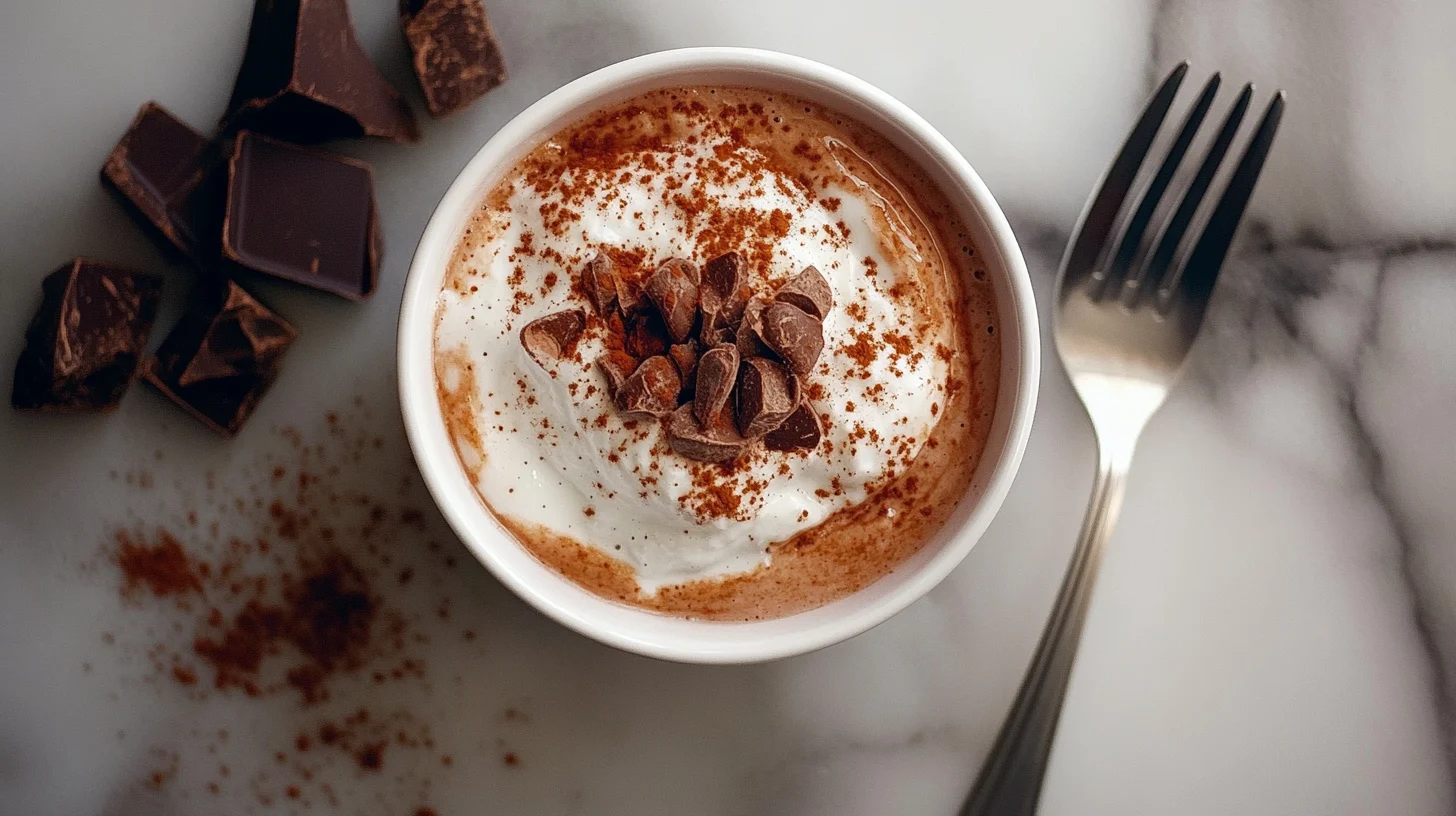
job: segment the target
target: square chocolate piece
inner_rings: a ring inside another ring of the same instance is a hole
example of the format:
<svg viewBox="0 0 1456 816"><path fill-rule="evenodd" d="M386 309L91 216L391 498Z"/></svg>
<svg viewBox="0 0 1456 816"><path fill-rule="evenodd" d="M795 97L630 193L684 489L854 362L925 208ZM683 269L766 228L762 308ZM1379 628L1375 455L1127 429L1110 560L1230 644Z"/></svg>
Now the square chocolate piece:
<svg viewBox="0 0 1456 816"><path fill-rule="evenodd" d="M425 98L429 115L438 118L467 106L506 80L507 74L500 48L489 23L481 0L400 0L401 26L411 49L414 69Z"/></svg>
<svg viewBox="0 0 1456 816"><path fill-rule="evenodd" d="M16 364L11 404L17 409L66 411L109 410L118 404L133 377L157 313L162 285L162 277L128 271L104 262L77 258L44 278L42 303L26 332L26 344Z"/></svg>
<svg viewBox="0 0 1456 816"><path fill-rule="evenodd" d="M204 265L216 258L222 216L225 175L222 151L156 102L145 103L101 169L102 184L117 194L142 221L164 240L164 247Z"/></svg>
<svg viewBox="0 0 1456 816"><path fill-rule="evenodd" d="M232 281L225 281L219 286L206 285L200 301L189 310L142 368L146 380L201 421L225 436L232 436L239 430L278 374L282 356L298 334L292 326Z"/></svg>
<svg viewBox="0 0 1456 816"><path fill-rule="evenodd" d="M245 55L222 124L224 130L246 128L300 143L315 143L337 138L376 136L399 142L413 142L419 139L417 124L405 101L380 73L356 39L345 0L256 0Z"/></svg>
<svg viewBox="0 0 1456 816"><path fill-rule="evenodd" d="M229 168L229 183L222 238L223 259L238 267L286 279L356 300L367 298L375 289L382 251L370 169L364 162L326 152L299 147L245 131L238 135Z"/></svg>

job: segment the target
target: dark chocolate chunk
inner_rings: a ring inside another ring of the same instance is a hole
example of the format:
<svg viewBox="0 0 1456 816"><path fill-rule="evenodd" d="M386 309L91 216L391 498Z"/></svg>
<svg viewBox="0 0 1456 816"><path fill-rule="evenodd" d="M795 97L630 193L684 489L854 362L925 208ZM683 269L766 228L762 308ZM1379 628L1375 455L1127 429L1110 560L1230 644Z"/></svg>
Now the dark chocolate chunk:
<svg viewBox="0 0 1456 816"><path fill-rule="evenodd" d="M605 376L608 394L615 399L620 392L621 387L638 367L638 360L625 352L618 349L612 349L596 360L596 364Z"/></svg>
<svg viewBox="0 0 1456 816"><path fill-rule="evenodd" d="M833 301L832 292L828 283L820 272L812 264L785 282L775 294L775 300L792 305L822 322L832 307Z"/></svg>
<svg viewBox="0 0 1456 816"><path fill-rule="evenodd" d="M699 356L697 343L694 339L684 343L670 346L668 353L674 363L685 386L694 381Z"/></svg>
<svg viewBox="0 0 1456 816"><path fill-rule="evenodd" d="M588 299L596 309L600 315L606 316L615 310L620 302L619 289L622 285L615 271L615 266L610 257L604 253L597 253L584 267L582 273L582 284Z"/></svg>
<svg viewBox="0 0 1456 816"><path fill-rule="evenodd" d="M744 260L738 252L733 251L712 259L705 265L702 275L702 307L705 314L711 310L719 317L718 324L724 326L735 326L741 318L750 295Z"/></svg>
<svg viewBox="0 0 1456 816"><path fill-rule="evenodd" d="M747 446L747 442L738 432L726 414L720 414L716 421L705 427L697 421L691 404L685 404L676 409L665 422L665 430L669 447L681 455L692 460L713 463L728 463L737 458Z"/></svg>
<svg viewBox="0 0 1456 816"><path fill-rule="evenodd" d="M507 74L500 48L489 23L481 0L400 0L401 26L413 56L413 66L431 116L440 117L466 106L505 81Z"/></svg>
<svg viewBox="0 0 1456 816"><path fill-rule="evenodd" d="M223 151L155 102L145 103L101 169L102 184L113 191L152 232L161 238L166 249L204 265L216 260L223 212L226 172Z"/></svg>
<svg viewBox="0 0 1456 816"><path fill-rule="evenodd" d="M694 416L705 426L712 424L728 401L737 377L739 366L739 356L737 348L731 344L720 344L702 355L698 363L694 401Z"/></svg>
<svg viewBox="0 0 1456 816"><path fill-rule="evenodd" d="M245 54L222 125L225 130L249 129L299 143L315 143L337 138L376 136L402 142L420 138L414 117L397 91L385 80L356 39L345 0L256 0Z"/></svg>
<svg viewBox="0 0 1456 816"><path fill-rule="evenodd" d="M619 274L617 278L618 310L625 315L635 314L639 309L642 298L640 291L632 284L628 282Z"/></svg>
<svg viewBox="0 0 1456 816"><path fill-rule="evenodd" d="M780 301L767 305L762 314L762 326L760 333L763 342L789 365L794 372L802 376L808 376L823 349L824 342L821 322L795 306Z"/></svg>
<svg viewBox="0 0 1456 816"><path fill-rule="evenodd" d="M762 315L769 303L760 297L753 297L748 301L734 334L734 341L739 350L741 358L762 356L768 352L768 348L763 342L761 334L763 328Z"/></svg>
<svg viewBox="0 0 1456 816"><path fill-rule="evenodd" d="M779 451L812 450L816 448L821 440L822 433L818 416L809 403L804 400L778 427L764 436L765 446L769 449Z"/></svg>
<svg viewBox="0 0 1456 816"><path fill-rule="evenodd" d="M572 353L585 328L585 315L582 310L565 310L536 319L520 330L520 342L531 359L544 369L551 370L555 363Z"/></svg>
<svg viewBox="0 0 1456 816"><path fill-rule="evenodd" d="M135 373L157 313L163 278L125 270L100 261L77 258L48 275L42 283L43 299L25 334L26 343L16 363L12 396L12 407L23 410L79 411L112 409L119 403Z"/></svg>
<svg viewBox="0 0 1456 816"><path fill-rule="evenodd" d="M246 131L238 136L230 164L227 202L222 239L223 258L238 267L279 277L356 300L367 298L375 289L382 252L370 167L361 161L317 150L299 147Z"/></svg>
<svg viewBox="0 0 1456 816"><path fill-rule="evenodd" d="M751 358L743 361L739 369L737 387L737 427L745 438L755 438L775 429L793 412L800 399L798 382L791 372L783 365L764 358Z"/></svg>
<svg viewBox="0 0 1456 816"><path fill-rule="evenodd" d="M676 368L670 359L665 356L654 356L642 361L636 370L621 386L617 395L617 404L623 415L629 418L656 418L665 416L677 408L677 398L681 388L681 382Z"/></svg>
<svg viewBox="0 0 1456 816"><path fill-rule="evenodd" d="M636 312L627 319L624 349L630 354L639 359L666 354L670 345L667 328L658 314L650 310Z"/></svg>
<svg viewBox="0 0 1456 816"><path fill-rule="evenodd" d="M654 303L662 317L670 335L675 342L681 342L689 337L696 321L699 292L699 273L695 265L686 259L672 258L660 265L648 280L644 289L646 296Z"/></svg>
<svg viewBox="0 0 1456 816"><path fill-rule="evenodd" d="M216 287L207 286L196 303L180 320L142 370L145 379L205 424L226 436L236 434L278 375L283 354L298 335L294 328L236 284L226 280Z"/></svg>

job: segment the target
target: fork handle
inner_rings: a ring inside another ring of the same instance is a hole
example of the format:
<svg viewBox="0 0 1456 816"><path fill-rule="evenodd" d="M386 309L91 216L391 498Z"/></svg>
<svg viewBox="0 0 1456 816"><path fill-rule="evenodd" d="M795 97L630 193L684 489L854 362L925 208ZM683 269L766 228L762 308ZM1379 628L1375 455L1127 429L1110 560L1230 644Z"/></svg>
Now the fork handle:
<svg viewBox="0 0 1456 816"><path fill-rule="evenodd" d="M1106 542L1114 526L1120 508L1133 445L1109 444L1107 439L1099 443L1099 464L1087 513L1066 574L1044 632L1014 702L960 816L1031 816L1035 814L1061 711Z"/></svg>

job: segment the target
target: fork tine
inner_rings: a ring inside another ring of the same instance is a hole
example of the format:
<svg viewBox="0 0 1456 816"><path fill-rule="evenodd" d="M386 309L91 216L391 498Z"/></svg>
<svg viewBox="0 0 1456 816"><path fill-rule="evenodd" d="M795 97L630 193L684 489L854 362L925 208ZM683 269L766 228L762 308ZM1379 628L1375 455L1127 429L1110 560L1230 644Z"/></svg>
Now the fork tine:
<svg viewBox="0 0 1456 816"><path fill-rule="evenodd" d="M1227 115L1177 208L1163 230L1141 276L1142 282L1137 296L1124 303L1129 308L1136 308L1142 293L1159 286L1163 283L1181 242L1220 166L1248 109L1253 91L1252 84L1246 84ZM1176 281L1166 281L1166 286L1172 286Z"/></svg>
<svg viewBox="0 0 1456 816"><path fill-rule="evenodd" d="M1184 264L1179 290L1186 302L1199 305L1200 310L1208 301L1233 237L1256 185L1282 119L1285 103L1284 91L1278 91L1269 102L1261 118L1201 235Z"/></svg>
<svg viewBox="0 0 1456 816"><path fill-rule="evenodd" d="M1107 278L1104 291L1109 293L1126 275L1126 285L1135 288L1140 278L1135 275L1127 275L1157 208L1210 108L1221 83L1221 75L1215 72L1209 79L1193 105L1188 111L1173 143L1126 225L1124 234L1107 268Z"/></svg>
<svg viewBox="0 0 1456 816"><path fill-rule="evenodd" d="M1103 177L1096 195L1090 200L1079 221L1074 240L1063 259L1061 268L1068 277L1062 284L1069 288L1078 283L1090 273L1107 240L1116 217L1188 70L1187 61L1176 66L1163 80L1148 102L1142 114Z"/></svg>

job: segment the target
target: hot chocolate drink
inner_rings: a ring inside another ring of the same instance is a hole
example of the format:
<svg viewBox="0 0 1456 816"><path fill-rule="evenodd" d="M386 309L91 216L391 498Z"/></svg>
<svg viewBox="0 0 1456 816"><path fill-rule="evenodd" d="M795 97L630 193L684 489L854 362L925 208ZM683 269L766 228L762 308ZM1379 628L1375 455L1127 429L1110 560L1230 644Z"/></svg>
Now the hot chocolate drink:
<svg viewBox="0 0 1456 816"><path fill-rule="evenodd" d="M831 109L783 94L740 87L686 87L649 92L603 110L547 139L516 164L484 197L460 239L435 311L435 368L438 394L459 459L491 513L536 557L589 591L625 603L682 616L731 620L775 618L818 606L868 586L917 551L938 531L970 486L994 412L1000 356L992 288L967 232L936 185L885 138Z"/></svg>

